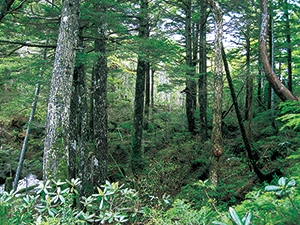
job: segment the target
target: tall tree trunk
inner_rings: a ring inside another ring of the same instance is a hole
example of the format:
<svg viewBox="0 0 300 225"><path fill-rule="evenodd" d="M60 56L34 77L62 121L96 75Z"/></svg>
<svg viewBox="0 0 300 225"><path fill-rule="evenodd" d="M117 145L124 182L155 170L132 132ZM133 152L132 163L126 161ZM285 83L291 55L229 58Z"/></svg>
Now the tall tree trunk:
<svg viewBox="0 0 300 225"><path fill-rule="evenodd" d="M74 71L73 86L72 93L70 119L70 128L69 167L69 178L79 178L82 182L80 188L80 194L84 195L83 187L85 183L84 173L86 160L85 159L86 152L87 130L87 101L86 97L85 76L85 68L82 62L78 61ZM83 29L82 26L79 30L79 38L78 45L80 49L83 49L83 37L82 35Z"/></svg>
<svg viewBox="0 0 300 225"><path fill-rule="evenodd" d="M214 155L213 160L212 158L212 163L209 176L213 184L218 185L218 175L219 165L218 161L219 157L223 154L222 139L222 107L223 85L223 72L222 49L222 40L223 24L221 9L216 1L212 0L206 0L212 9L215 21L215 32L214 53L215 57L214 80L214 97L213 108L212 113L213 111L212 128L212 151Z"/></svg>
<svg viewBox="0 0 300 225"><path fill-rule="evenodd" d="M132 143L131 160L132 173L136 176L143 171L144 166L143 163L142 142L143 128L143 122L144 100L145 78L147 66L147 62L145 58L141 53L145 52L145 49L140 48L140 51L138 59L136 75L135 95L134 108L134 131ZM149 35L148 12L148 0L141 0L140 3L139 28L139 36L141 40L147 40Z"/></svg>
<svg viewBox="0 0 300 225"><path fill-rule="evenodd" d="M150 64L151 63L147 62L145 72L145 105L145 112L144 125L144 129L147 130L148 130L149 123L150 105L150 94L151 88L150 83L151 85L150 76Z"/></svg>
<svg viewBox="0 0 300 225"><path fill-rule="evenodd" d="M250 69L250 62L251 64L250 57L251 46L250 39L250 24L247 25L246 38L246 70L247 82L247 86L246 91L247 89L246 100L247 104L246 105L246 111L245 118L248 122L247 129L248 138L250 143L251 143L252 137L252 122L253 112L252 108L253 102L253 76Z"/></svg>
<svg viewBox="0 0 300 225"><path fill-rule="evenodd" d="M267 53L266 42L267 37L268 19L268 14L267 1L265 0L261 0L262 14L261 32L260 39L260 48L261 56L265 74L268 81L271 86L274 90L275 92L282 101L289 100L294 100L299 101L299 98L291 93L281 82L273 70L269 62Z"/></svg>
<svg viewBox="0 0 300 225"><path fill-rule="evenodd" d="M80 0L65 0L63 3L60 28L54 62L54 67L52 75L50 95L48 106L46 129L46 133L44 145L43 172L43 178L46 180L50 178L67 177L66 173L68 172L63 169L67 168L69 139L69 123L70 103L72 82L74 71L78 32L78 25L80 6Z"/></svg>
<svg viewBox="0 0 300 225"><path fill-rule="evenodd" d="M151 95L150 93L151 99L151 113L153 113L154 105L154 79L155 69L152 68L151 71L151 79L150 77L151 81Z"/></svg>
<svg viewBox="0 0 300 225"><path fill-rule="evenodd" d="M199 59L200 57L199 66L199 72L200 74L198 84L198 95L200 111L200 135L202 139L203 140L207 140L208 136L207 131L207 81L207 64L206 59L207 61L206 48L206 32L207 14L206 12L207 6L205 1L200 0L200 8L201 12L200 17L200 28L199 32L200 36L200 40Z"/></svg>
<svg viewBox="0 0 300 225"><path fill-rule="evenodd" d="M107 176L107 171L108 139L108 129L107 106L107 75L108 71L107 64L106 41L106 25L104 21L104 14L106 10L105 5L101 4L97 4L95 7L95 11L98 17L98 21L96 24L96 33L97 37L94 42L95 46L95 52L97 55L97 59L94 65L94 85L93 102L94 106L93 117L94 125L93 129L94 133L93 140L94 138L94 154L91 159L90 165L92 165L93 169L93 173L88 177L92 177L92 182L94 189L105 183Z"/></svg>
<svg viewBox="0 0 300 225"><path fill-rule="evenodd" d="M193 54L192 45L192 33L191 10L192 2L191 0L187 0L184 5L185 15L186 15L185 20L185 40L186 60L187 70L186 87L185 91L186 95L186 112L188 123L188 130L193 134L195 134L195 124L194 113L196 105L196 84L194 76L195 73L194 68L194 64L192 58L192 52Z"/></svg>
<svg viewBox="0 0 300 225"><path fill-rule="evenodd" d="M287 51L287 56L288 74L288 88L290 92L292 92L293 86L292 66L292 55L291 38L291 33L289 15L289 4L287 0L285 0L284 7L284 12L286 27L286 33Z"/></svg>
<svg viewBox="0 0 300 225"><path fill-rule="evenodd" d="M271 0L270 14L269 19L270 17L269 30L269 51L270 59L269 61L272 69L274 72L274 63L275 65L274 58L275 57L274 52L275 48L274 43L274 26L273 7L273 3ZM270 84L268 87L268 109L271 109L272 113L274 112L274 99L275 101L274 91L271 86Z"/></svg>
<svg viewBox="0 0 300 225"><path fill-rule="evenodd" d="M79 89L79 72L79 68L77 65L74 70L71 101L70 104L70 112L69 133L69 145L68 149L69 151L68 156L69 154L68 163L68 178L76 178L77 176L77 171L78 167L77 165L78 159L77 161L78 149L78 134L80 129L78 126L78 102L79 93L78 87Z"/></svg>
<svg viewBox="0 0 300 225"><path fill-rule="evenodd" d="M263 87L263 80L262 71L261 58L259 57L258 73L257 82L257 97L258 105L264 107L263 102L263 97L262 93Z"/></svg>

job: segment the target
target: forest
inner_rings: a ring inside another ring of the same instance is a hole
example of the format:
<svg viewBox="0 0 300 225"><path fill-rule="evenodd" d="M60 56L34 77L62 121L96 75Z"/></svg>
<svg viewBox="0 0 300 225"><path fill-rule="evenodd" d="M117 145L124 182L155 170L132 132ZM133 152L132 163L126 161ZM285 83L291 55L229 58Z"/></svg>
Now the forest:
<svg viewBox="0 0 300 225"><path fill-rule="evenodd" d="M199 224L246 225L300 224L300 135L300 87L300 2L295 0L86 0L0 0L0 225L31 224L41 225L98 224L195 225Z"/></svg>

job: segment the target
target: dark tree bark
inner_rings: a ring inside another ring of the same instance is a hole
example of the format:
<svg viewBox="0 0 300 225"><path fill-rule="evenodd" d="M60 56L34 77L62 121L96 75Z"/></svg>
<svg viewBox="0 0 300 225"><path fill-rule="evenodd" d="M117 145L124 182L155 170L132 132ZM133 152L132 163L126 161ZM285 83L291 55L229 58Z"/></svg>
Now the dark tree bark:
<svg viewBox="0 0 300 225"><path fill-rule="evenodd" d="M72 178L76 178L77 176L77 171L78 167L77 163L78 147L78 132L79 134L78 120L77 115L78 117L78 110L79 84L79 68L77 65L74 70L72 89L72 93L70 105L70 117L69 115L70 120L69 125L69 149L68 147L69 152L68 173L69 179Z"/></svg>
<svg viewBox="0 0 300 225"><path fill-rule="evenodd" d="M37 84L34 96L34 100L32 104L32 107L28 123L26 131L26 136L25 136L20 155L17 169L13 184L13 190L16 191L17 189L18 184L24 160L25 154L27 149L29 138L31 127L31 125L33 121L36 109L36 108L38 97L40 90L40 84Z"/></svg>
<svg viewBox="0 0 300 225"><path fill-rule="evenodd" d="M106 40L106 25L103 17L106 10L104 4L99 4L95 6L95 10L99 17L96 24L96 33L97 37L95 40L95 52L97 55L97 60L94 65L93 71L94 75L94 83L93 102L94 106L93 117L94 126L93 129L94 133L93 137L94 141L94 153L92 157L92 162L89 163L93 166L93 174L89 173L88 177L92 177L92 183L94 188L99 187L104 184L107 178L107 147L108 149L107 140L108 131L107 110L107 74L108 70L107 65Z"/></svg>
<svg viewBox="0 0 300 225"><path fill-rule="evenodd" d="M196 105L196 84L194 76L195 72L194 69L194 65L192 57L193 50L192 47L192 32L191 11L192 1L188 0L184 2L185 20L185 40L186 60L187 72L185 95L186 93L186 112L188 123L188 130L193 134L195 134L195 122L194 113Z"/></svg>
<svg viewBox="0 0 300 225"><path fill-rule="evenodd" d="M8 12L10 8L14 1L15 0L1 0L0 3L0 23L4 17Z"/></svg>
<svg viewBox="0 0 300 225"><path fill-rule="evenodd" d="M246 77L247 75L246 101L245 120L249 121L248 122L247 127L247 132L249 141L251 144L252 136L252 127L253 107L253 76L250 70L250 62L251 64L250 57L251 46L250 43L250 24L247 25L246 38L245 36L246 42Z"/></svg>
<svg viewBox="0 0 300 225"><path fill-rule="evenodd" d="M290 92L292 92L293 86L292 60L292 55L291 38L291 33L289 15L289 5L287 0L285 0L284 5L284 13L286 28L286 33L287 51L287 56L288 74L288 88Z"/></svg>
<svg viewBox="0 0 300 225"><path fill-rule="evenodd" d="M151 85L150 78L150 65L149 61L146 65L145 72L145 112L144 125L144 129L147 130L148 130L149 125L150 103L150 94L151 88L150 83Z"/></svg>
<svg viewBox="0 0 300 225"><path fill-rule="evenodd" d="M243 120L242 115L239 109L237 96L236 96L233 83L231 77L229 67L223 46L222 47L222 56L227 79L235 109L239 125L246 151L250 161L251 166L252 166L254 171L261 181L264 181L266 177L259 169L257 166L256 160L252 152L251 142L250 141L247 135L247 133L243 123Z"/></svg>
<svg viewBox="0 0 300 225"><path fill-rule="evenodd" d="M153 113L154 105L154 77L155 71L152 67L151 72L151 79L150 77L151 81L151 89L150 93L151 91L150 97L151 95L151 113Z"/></svg>
<svg viewBox="0 0 300 225"><path fill-rule="evenodd" d="M84 64L80 64L78 67L79 88L78 95L79 93L78 106L79 111L78 114L78 126L80 129L78 133L78 146L79 160L78 177L82 182L80 186L80 195L83 196L84 194L84 187L86 180L85 172L86 164L87 146L88 134L87 130L88 118L88 113L87 96L85 82L85 69Z"/></svg>
<svg viewBox="0 0 300 225"><path fill-rule="evenodd" d="M69 173L69 179L74 178L79 178L82 182L80 189L80 194L83 195L83 185L85 181L84 175L85 159L86 152L87 130L87 104L85 82L85 68L82 62L78 60L77 64L74 70L73 83L71 103L70 110L70 122L69 161L69 167L68 165ZM80 49L83 49L83 38L82 33L83 29L82 26L79 30L79 38L78 45Z"/></svg>
<svg viewBox="0 0 300 225"><path fill-rule="evenodd" d="M198 84L198 98L200 110L200 135L202 139L203 140L207 140L208 136L207 131L208 130L207 125L207 63L206 36L206 32L207 14L206 12L207 6L205 1L200 0L200 8L201 12L200 17L200 28L199 32L200 36L200 40L199 59L200 57L199 66L199 72L200 74Z"/></svg>
<svg viewBox="0 0 300 225"><path fill-rule="evenodd" d="M131 156L131 165L133 174L136 176L142 172L144 167L143 159L142 146L143 125L144 101L145 79L146 72L147 66L147 62L144 56L145 49L139 48L139 52L136 75L135 95L134 108L134 131L132 143ZM140 39L144 40L148 39L149 32L148 15L148 0L141 0L140 3L139 28L139 35Z"/></svg>
<svg viewBox="0 0 300 225"><path fill-rule="evenodd" d="M57 178L66 178L68 157L69 135L69 125L70 103L72 82L73 78L77 45L78 31L78 25L80 6L80 0L65 0L63 3L60 27L56 51L55 56L54 67L52 75L50 95L48 106L45 141L44 146L43 171L43 176L45 180L49 179L50 177Z"/></svg>
<svg viewBox="0 0 300 225"><path fill-rule="evenodd" d="M261 56L265 74L268 81L271 86L274 90L275 92L282 101L289 100L294 100L299 101L299 98L291 93L281 82L278 77L273 70L269 62L267 52L266 44L267 34L268 20L268 16L267 1L265 0L261 0L262 14L261 32L260 39L260 48Z"/></svg>

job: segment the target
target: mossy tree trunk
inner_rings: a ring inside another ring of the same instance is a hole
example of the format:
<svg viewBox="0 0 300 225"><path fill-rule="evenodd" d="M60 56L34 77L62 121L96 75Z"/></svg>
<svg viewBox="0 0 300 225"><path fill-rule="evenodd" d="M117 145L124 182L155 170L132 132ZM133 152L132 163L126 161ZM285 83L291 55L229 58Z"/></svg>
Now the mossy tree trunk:
<svg viewBox="0 0 300 225"><path fill-rule="evenodd" d="M93 98L93 104L94 109L93 114L93 127L94 153L89 164L91 164L94 170L88 171L88 175L91 179L94 189L105 183L107 176L107 169L108 131L107 104L107 75L108 71L107 64L106 41L106 29L107 31L104 15L106 11L106 6L103 4L97 4L95 7L95 12L97 13L98 19L96 25L96 33L97 37L94 42L95 46L95 51L97 55L97 60L94 65L93 72L94 81Z"/></svg>
<svg viewBox="0 0 300 225"><path fill-rule="evenodd" d="M218 161L219 157L223 154L222 139L222 106L223 100L222 102L223 92L223 72L222 49L222 40L223 24L221 9L216 1L212 0L207 0L207 2L210 6L212 10L215 22L215 30L214 53L214 59L215 63L214 74L214 99L212 113L213 111L212 126L212 138L211 136L212 144L212 150L213 154L210 171L209 173L209 177L212 183L216 185L218 184L219 163Z"/></svg>
<svg viewBox="0 0 300 225"><path fill-rule="evenodd" d="M70 105L72 82L73 78L77 45L78 31L78 25L80 6L80 0L65 0L63 3L59 33L56 51L55 54L54 67L52 75L50 94L48 105L46 128L46 133L44 145L43 172L43 178L46 180L52 177L55 178L67 178L67 173L69 139L69 125Z"/></svg>

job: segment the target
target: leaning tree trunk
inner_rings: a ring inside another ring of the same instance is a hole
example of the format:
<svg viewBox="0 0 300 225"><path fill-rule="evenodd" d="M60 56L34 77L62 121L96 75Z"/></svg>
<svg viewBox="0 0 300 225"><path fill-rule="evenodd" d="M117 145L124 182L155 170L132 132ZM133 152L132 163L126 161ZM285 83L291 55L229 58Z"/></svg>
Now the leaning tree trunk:
<svg viewBox="0 0 300 225"><path fill-rule="evenodd" d="M239 108L238 103L237 95L235 93L234 86L231 77L228 64L223 46L222 48L222 55L226 76L231 94L232 99L235 109L236 114L237 116L238 122L240 129L247 154L250 161L251 166L252 166L254 171L257 175L262 181L264 180L266 176L261 172L257 166L257 161L254 157L253 153L252 152L251 142L244 126L243 121L242 115Z"/></svg>
<svg viewBox="0 0 300 225"><path fill-rule="evenodd" d="M50 95L48 106L46 129L46 133L44 145L43 172L43 178L46 179L52 178L67 177L66 171L68 159L69 122L70 106L71 91L77 45L78 31L78 25L80 6L80 0L65 0L63 3L60 28L54 62L54 67L52 75Z"/></svg>
<svg viewBox="0 0 300 225"><path fill-rule="evenodd" d="M34 96L34 100L32 104L32 107L28 123L26 131L26 135L23 142L22 149L20 154L18 166L16 172L16 173L13 184L13 190L16 191L18 186L19 179L21 172L23 164L26 151L27 150L30 133L31 128L35 113L36 109L37 102L40 89L40 84L37 84Z"/></svg>
<svg viewBox="0 0 300 225"><path fill-rule="evenodd" d="M262 14L261 32L260 37L260 47L261 57L265 74L267 79L268 80L270 85L278 96L282 101L289 100L294 100L299 101L299 98L291 93L281 82L278 77L273 70L268 59L266 44L267 35L268 21L268 16L267 1L265 0L261 0Z"/></svg>
<svg viewBox="0 0 300 225"><path fill-rule="evenodd" d="M223 72L222 49L222 33L223 29L221 9L216 1L212 0L206 0L212 9L215 21L215 39L214 48L215 60L214 83L214 97L213 108L212 113L213 111L212 128L212 151L214 155L211 166L209 177L213 184L217 185L218 181L218 175L219 165L218 161L219 157L223 154L222 141L222 107L223 85Z"/></svg>

